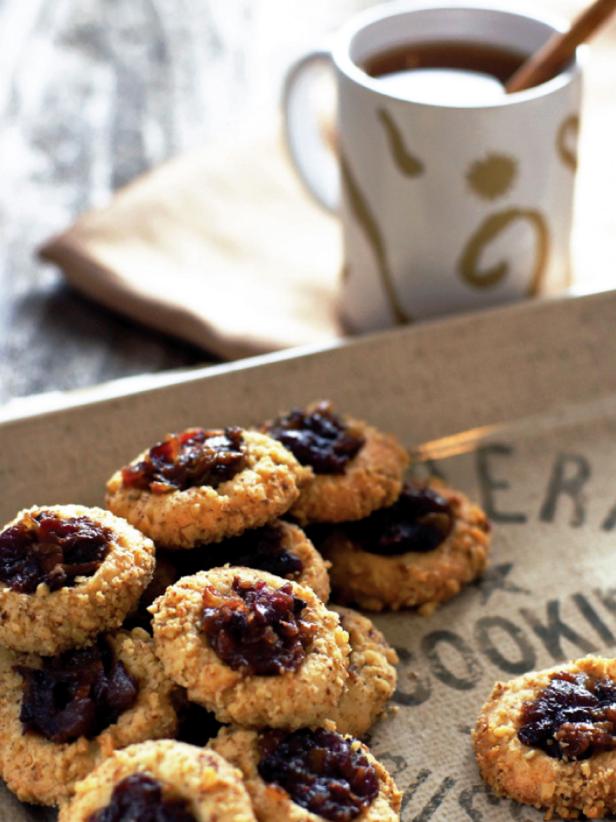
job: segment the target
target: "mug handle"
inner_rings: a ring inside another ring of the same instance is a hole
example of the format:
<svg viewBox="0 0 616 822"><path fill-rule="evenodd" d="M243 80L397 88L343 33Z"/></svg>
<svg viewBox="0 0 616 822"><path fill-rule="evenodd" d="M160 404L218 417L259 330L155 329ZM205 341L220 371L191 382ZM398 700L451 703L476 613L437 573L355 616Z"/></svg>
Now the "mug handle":
<svg viewBox="0 0 616 822"><path fill-rule="evenodd" d="M325 65L333 69L331 54L327 49L318 49L308 53L296 61L289 69L284 82L282 97L282 104L284 119L284 137L289 154L301 180L309 192L320 205L332 213L338 213L340 193L339 165L333 142L327 140L322 124L319 124L312 97L317 67Z"/></svg>

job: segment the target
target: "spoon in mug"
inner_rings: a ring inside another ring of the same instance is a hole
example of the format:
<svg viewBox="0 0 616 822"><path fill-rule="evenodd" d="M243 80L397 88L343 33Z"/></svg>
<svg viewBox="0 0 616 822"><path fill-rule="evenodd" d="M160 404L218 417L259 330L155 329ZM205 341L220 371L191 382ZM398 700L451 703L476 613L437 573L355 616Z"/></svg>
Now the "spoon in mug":
<svg viewBox="0 0 616 822"><path fill-rule="evenodd" d="M507 82L505 86L506 93L518 92L538 85L556 76L573 57L578 46L585 41L616 12L616 0L596 0L575 19L568 31L554 35L534 54L529 57Z"/></svg>

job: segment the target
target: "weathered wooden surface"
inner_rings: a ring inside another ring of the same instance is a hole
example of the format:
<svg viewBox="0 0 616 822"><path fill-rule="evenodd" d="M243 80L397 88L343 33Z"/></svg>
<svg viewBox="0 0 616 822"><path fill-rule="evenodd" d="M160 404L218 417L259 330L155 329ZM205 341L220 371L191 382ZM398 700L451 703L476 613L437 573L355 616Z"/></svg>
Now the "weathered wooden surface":
<svg viewBox="0 0 616 822"><path fill-rule="evenodd" d="M245 122L249 113L274 107L284 67L295 54L317 41L353 9L370 4L365 0L165 0L0 0L0 355L0 403L13 396L91 384L118 376L174 367L207 360L207 355L176 340L167 339L107 312L63 287L58 273L35 260L35 249L43 239L66 226L82 210L105 203L112 192L137 174L185 148L200 144L232 125ZM596 157L616 134L614 114L595 107L587 153ZM616 184L606 150L605 172L586 176L583 188L608 195ZM594 79L606 89L616 76L616 60L605 48ZM580 214L591 232L608 231L614 208ZM547 0L547 6L570 14L583 0ZM612 44L616 39L616 27L612 26Z"/></svg>
<svg viewBox="0 0 616 822"><path fill-rule="evenodd" d="M94 305L64 287L57 272L35 260L35 249L43 239L68 225L80 211L106 202L111 192L141 172L184 149L202 143L257 108L274 107L284 65L360 2L339 2L333 10L326 1L263 0L0 0L0 359L0 404L8 398L53 389L83 386L119 376L174 367L207 360L205 353L137 326Z"/></svg>

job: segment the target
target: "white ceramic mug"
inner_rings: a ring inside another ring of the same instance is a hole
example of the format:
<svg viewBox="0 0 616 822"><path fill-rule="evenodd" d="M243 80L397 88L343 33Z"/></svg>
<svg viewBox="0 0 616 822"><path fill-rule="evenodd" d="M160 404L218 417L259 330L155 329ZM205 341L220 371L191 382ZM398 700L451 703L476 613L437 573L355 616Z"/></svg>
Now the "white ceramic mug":
<svg viewBox="0 0 616 822"><path fill-rule="evenodd" d="M454 3L444 5L430 2L387 3L356 16L336 35L332 50L311 52L294 65L287 76L283 99L288 147L301 178L318 202L341 216L345 251L340 308L343 321L352 330L369 330L454 311L474 309L519 298L558 291L568 284L573 197L581 92L580 56L556 78L532 89L475 104L426 102L398 95L379 79L368 75L361 67L367 58L408 43L452 40L485 43L524 53L531 53L566 24L490 5ZM313 107L315 68L324 64L334 68L337 92L337 150L324 136Z"/></svg>

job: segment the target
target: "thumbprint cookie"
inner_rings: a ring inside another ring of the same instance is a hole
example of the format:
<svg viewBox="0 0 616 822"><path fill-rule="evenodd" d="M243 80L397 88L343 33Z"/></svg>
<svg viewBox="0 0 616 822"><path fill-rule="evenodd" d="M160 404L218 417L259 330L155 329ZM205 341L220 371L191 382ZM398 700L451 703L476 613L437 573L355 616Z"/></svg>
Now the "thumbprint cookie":
<svg viewBox="0 0 616 822"><path fill-rule="evenodd" d="M193 548L196 544L215 542L265 524L288 510L298 497L301 484L309 478L309 473L279 442L263 434L234 427L222 430L188 429L182 433L170 434L113 475L107 484L106 502L110 510L126 519L158 544L180 548Z"/></svg>
<svg viewBox="0 0 616 822"><path fill-rule="evenodd" d="M328 728L300 728L293 731L271 730L258 731L242 729L224 728L209 745L241 770L258 819L262 822L318 822L323 819L332 822L394 822L400 819L401 795L389 773L372 755L366 746L354 738L342 735Z"/></svg>
<svg viewBox="0 0 616 822"><path fill-rule="evenodd" d="M250 529L237 536L212 545L198 545L191 550L158 552L176 566L178 577L226 565L247 567L268 572L285 579L293 580L312 589L325 602L329 597L329 583L328 566L301 528L291 523L280 520L276 520L260 528Z"/></svg>
<svg viewBox="0 0 616 822"><path fill-rule="evenodd" d="M339 732L357 737L364 736L383 712L395 689L397 680L396 666L398 659L396 652L387 642L383 635L368 618L351 609L333 605L331 609L338 613L343 627L349 635L351 651L348 669L348 677L343 694L334 712L329 718L334 721Z"/></svg>
<svg viewBox="0 0 616 822"><path fill-rule="evenodd" d="M593 820L616 813L616 660L592 655L579 660L537 672L532 672L505 683L497 683L481 711L473 736L475 754L482 777L495 792L546 811L548 818L576 819L582 814Z"/></svg>
<svg viewBox="0 0 616 822"><path fill-rule="evenodd" d="M310 480L304 486L290 513L301 523L318 522L337 522L362 519L378 508L392 504L400 493L404 474L409 462L407 451L393 436L382 432L364 422L335 414L330 402L318 402L304 410L296 409L264 424L262 429L283 444L310 473Z"/></svg>
<svg viewBox="0 0 616 822"><path fill-rule="evenodd" d="M353 602L366 609L375 611L416 607L425 615L430 614L438 605L456 595L463 586L482 574L486 564L490 541L490 526L485 514L462 493L433 481L428 485L406 484L396 502L388 508L380 509L364 520L344 524L330 533L321 546L324 554L332 563L330 575L335 596L344 603Z"/></svg>
<svg viewBox="0 0 616 822"><path fill-rule="evenodd" d="M215 752L170 740L159 740L133 745L116 752L76 785L73 798L60 809L59 822L119 822L123 820L172 820L176 822L255 822L256 818L240 772Z"/></svg>
<svg viewBox="0 0 616 822"><path fill-rule="evenodd" d="M116 749L153 738L172 736L176 732L177 719L171 696L173 689L154 653L152 640L143 630L135 629L131 634L123 631L102 635L92 646L45 658L0 649L0 775L21 801L53 806L70 795L73 785Z"/></svg>
<svg viewBox="0 0 616 822"><path fill-rule="evenodd" d="M129 612L133 610L152 577L155 563L153 542L127 523L105 510L75 505L37 506L22 512L0 532L0 644L17 651L50 655L91 642L99 632L119 627Z"/></svg>
<svg viewBox="0 0 616 822"><path fill-rule="evenodd" d="M156 651L169 677L187 690L188 698L213 711L219 721L248 726L294 727L318 722L332 713L342 693L347 676L349 649L348 634L341 626L338 615L328 610L311 589L262 571L239 567L214 569L181 579L151 606Z"/></svg>

